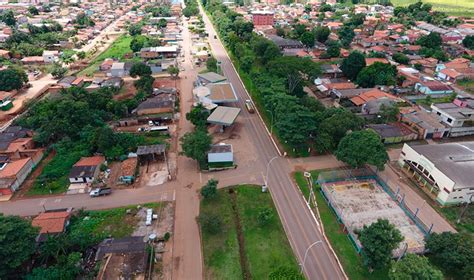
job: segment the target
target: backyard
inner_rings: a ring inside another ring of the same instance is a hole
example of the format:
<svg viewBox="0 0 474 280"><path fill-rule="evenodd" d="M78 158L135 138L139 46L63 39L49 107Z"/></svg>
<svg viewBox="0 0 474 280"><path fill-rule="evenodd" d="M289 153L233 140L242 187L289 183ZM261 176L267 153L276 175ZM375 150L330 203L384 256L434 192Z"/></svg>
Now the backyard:
<svg viewBox="0 0 474 280"><path fill-rule="evenodd" d="M124 55L133 51L130 48L130 42L132 41L132 37L127 35L122 35L115 40L112 45L99 55L90 62L89 66L78 73L78 75L84 75L89 76L96 72L101 63L107 58L123 59Z"/></svg>
<svg viewBox="0 0 474 280"><path fill-rule="evenodd" d="M259 186L243 185L218 190L217 197L204 199L201 203L200 217L201 223L202 241L206 279L268 279L270 274L284 267L293 272L299 278L298 265L290 246L269 193L262 193ZM220 230L216 233L210 233L203 225L202 220L208 218L220 221ZM266 212L268 219L262 225L261 213Z"/></svg>
<svg viewBox="0 0 474 280"><path fill-rule="evenodd" d="M474 79L460 79L462 80L458 80L457 85L458 85L464 89L466 91L472 94L474 94Z"/></svg>
<svg viewBox="0 0 474 280"><path fill-rule="evenodd" d="M370 273L365 265L362 257L356 251L354 246L347 236L347 234L343 231L342 226L337 220L336 216L326 203L319 191L319 186L315 186L314 189L316 197L318 208L327 238L335 251L346 273L350 278L355 280L368 279L387 279L387 270L378 270ZM302 172L295 172L294 177L296 182L305 197L307 198L309 194L309 188L306 180L304 177ZM321 170L311 172L313 178L317 178Z"/></svg>
<svg viewBox="0 0 474 280"><path fill-rule="evenodd" d="M423 0L424 3L429 3L433 5L434 10L438 11L445 12L450 15L457 16L474 16L474 1L470 0ZM391 3L395 6L407 6L414 3L418 2L418 0L392 0Z"/></svg>

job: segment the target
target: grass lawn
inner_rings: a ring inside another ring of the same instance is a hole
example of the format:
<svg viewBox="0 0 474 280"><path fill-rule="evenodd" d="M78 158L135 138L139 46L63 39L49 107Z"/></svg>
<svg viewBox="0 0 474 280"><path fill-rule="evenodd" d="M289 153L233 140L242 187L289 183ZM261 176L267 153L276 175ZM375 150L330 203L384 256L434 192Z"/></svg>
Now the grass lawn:
<svg viewBox="0 0 474 280"><path fill-rule="evenodd" d="M469 16L474 17L474 1L470 0L423 0L423 3L429 3L433 5L433 9L437 11L445 12L450 15L457 16ZM419 0L391 0L392 4L395 6L407 6L411 4L415 3Z"/></svg>
<svg viewBox="0 0 474 280"><path fill-rule="evenodd" d="M83 211L71 219L71 223L69 229L70 232L78 231L87 233L96 237L104 238L110 236L114 238L120 238L130 236L133 232L139 220L135 215L138 211L137 207L133 205L134 206L129 206L104 210L88 211ZM150 203L142 205L142 207L157 209L166 205L166 201L161 203ZM130 210L130 214L127 214L127 210Z"/></svg>
<svg viewBox="0 0 474 280"><path fill-rule="evenodd" d="M466 91L472 94L474 94L474 79L462 79L458 81L457 84L463 88Z"/></svg>
<svg viewBox="0 0 474 280"><path fill-rule="evenodd" d="M122 35L115 40L107 49L91 61L88 67L78 73L78 75L85 75L89 76L96 72L101 63L107 58L111 58L122 59L125 54L132 52L130 48L130 42L132 41L132 37L128 35Z"/></svg>
<svg viewBox="0 0 474 280"><path fill-rule="evenodd" d="M260 187L247 185L234 187L235 195L245 247L245 255L247 259L250 273L253 279L268 279L268 275L280 267L289 267L298 272L299 268L288 241L269 193L262 193ZM235 224L235 215L232 209L232 200L227 188L219 190L216 198L209 200L202 200L201 205L201 215L218 215L222 221L222 229L220 233L214 235L202 230L202 242L206 274L205 279L243 279L239 256L239 246L237 238L237 230ZM263 226L259 224L257 217L261 209L270 209L272 218L268 224Z"/></svg>
<svg viewBox="0 0 474 280"><path fill-rule="evenodd" d="M452 96L444 96L442 97L435 98L431 98L419 99L415 100L416 104L424 107L429 109L431 105L431 104L444 103L448 103L452 102L453 98Z"/></svg>
<svg viewBox="0 0 474 280"><path fill-rule="evenodd" d="M387 279L387 270L379 270L369 273L368 269L363 263L362 257L357 253L353 245L347 236L342 230L341 225L337 220L334 213L326 203L319 191L319 187L315 185L315 193L319 211L326 235L341 262L345 272L350 279L360 280L365 279ZM306 179L304 177L302 172L295 172L294 177L296 182L305 197L308 197L309 189ZM317 178L319 171L312 171L313 180Z"/></svg>

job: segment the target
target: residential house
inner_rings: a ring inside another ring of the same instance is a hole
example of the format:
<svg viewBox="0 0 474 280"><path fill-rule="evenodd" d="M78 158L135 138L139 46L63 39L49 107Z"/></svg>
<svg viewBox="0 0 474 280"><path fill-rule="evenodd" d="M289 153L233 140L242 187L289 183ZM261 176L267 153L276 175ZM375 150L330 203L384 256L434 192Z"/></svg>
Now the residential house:
<svg viewBox="0 0 474 280"><path fill-rule="evenodd" d="M277 45L280 49L280 50L289 49L301 49L305 46L299 41L285 38L275 35L267 35L267 38Z"/></svg>
<svg viewBox="0 0 474 280"><path fill-rule="evenodd" d="M468 98L464 98L458 97L451 103L439 103L431 105L432 112L436 115L441 122L446 125L450 128L449 136L454 137L470 135L474 135L474 99Z"/></svg>
<svg viewBox="0 0 474 280"><path fill-rule="evenodd" d="M379 112L381 105L389 106L395 102L399 100L396 96L390 94L382 91L376 88L372 89L372 90L364 92L358 95L351 98L350 101L357 107L359 107L364 114L376 114Z"/></svg>
<svg viewBox="0 0 474 280"><path fill-rule="evenodd" d="M79 160L72 168L69 175L69 179L70 183L92 183L98 176L100 172L100 166L106 163L105 157L101 156L94 156L90 157L84 157Z"/></svg>
<svg viewBox="0 0 474 280"><path fill-rule="evenodd" d="M123 79L120 77L111 77L103 81L100 85L100 87L112 87L118 89L120 89L123 85Z"/></svg>
<svg viewBox="0 0 474 280"><path fill-rule="evenodd" d="M147 244L144 240L144 236L133 236L116 239L112 238L106 239L99 244L98 247L95 258L96 261L101 261L101 279L115 279L119 274L121 279L145 279L145 274L147 271L149 254L147 250Z"/></svg>
<svg viewBox="0 0 474 280"><path fill-rule="evenodd" d="M368 128L378 134L383 144L388 144L397 143L415 140L418 138L418 134L412 129L408 126L401 123L394 123L390 124L371 124L367 125Z"/></svg>
<svg viewBox="0 0 474 280"><path fill-rule="evenodd" d="M140 51L140 57L144 59L169 58L176 57L177 57L179 51L177 46L173 45L174 46L164 46L154 47L142 48Z"/></svg>
<svg viewBox="0 0 474 280"><path fill-rule="evenodd" d="M129 63L123 62L114 62L111 67L108 76L115 77L121 77L128 76L131 66Z"/></svg>
<svg viewBox="0 0 474 280"><path fill-rule="evenodd" d="M44 63L48 64L53 63L59 60L59 52L57 51L50 51L44 50L42 56Z"/></svg>
<svg viewBox="0 0 474 280"><path fill-rule="evenodd" d="M400 121L408 125L418 132L418 139L440 139L448 136L449 134L450 128L442 124L434 114L425 110L415 106L416 107L404 108L400 108Z"/></svg>
<svg viewBox="0 0 474 280"><path fill-rule="evenodd" d="M37 242L43 242L47 241L49 237L65 232L66 228L69 224L69 222L71 215L71 209L64 210L52 210L41 213L32 220L32 226L40 229L39 233L36 239Z"/></svg>
<svg viewBox="0 0 474 280"><path fill-rule="evenodd" d="M173 113L175 108L176 95L172 94L161 94L147 99L138 105L136 109L133 112L139 116L148 115L153 115L165 113Z"/></svg>
<svg viewBox="0 0 474 280"><path fill-rule="evenodd" d="M11 161L4 158L0 166L0 189L8 189L12 192L16 191L26 179L28 175L29 175L33 168L33 161L29 158L23 158L16 160Z"/></svg>
<svg viewBox="0 0 474 280"><path fill-rule="evenodd" d="M268 25L272 26L274 23L274 12L272 11L265 10L262 10L258 11L253 11L252 14L252 21L254 26L267 25Z"/></svg>
<svg viewBox="0 0 474 280"><path fill-rule="evenodd" d="M113 64L115 61L115 60L111 58L108 58L104 60L99 67L99 70L102 71L106 72L110 70L111 69Z"/></svg>
<svg viewBox="0 0 474 280"><path fill-rule="evenodd" d="M450 86L443 83L442 82L433 80L434 81L421 81L415 84L415 90L421 93L428 95L432 95L449 94L453 93L453 89Z"/></svg>

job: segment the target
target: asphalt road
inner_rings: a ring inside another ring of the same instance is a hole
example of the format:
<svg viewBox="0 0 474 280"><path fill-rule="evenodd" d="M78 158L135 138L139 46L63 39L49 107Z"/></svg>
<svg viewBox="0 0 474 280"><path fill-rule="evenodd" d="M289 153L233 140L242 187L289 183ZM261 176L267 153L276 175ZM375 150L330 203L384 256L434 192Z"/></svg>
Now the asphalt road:
<svg viewBox="0 0 474 280"><path fill-rule="evenodd" d="M288 160L280 156L269 135L265 126L257 114L250 114L246 111L244 103L249 96L240 79L224 47L219 39L213 39L216 32L208 17L201 9L206 28L209 34L209 41L215 58L221 62L221 68L223 73L232 84L239 98L237 105L242 109L242 116L249 120L246 126L254 137L254 144L257 148L259 163L256 168L264 169L268 162L275 157L270 166L268 184L271 193L292 248L300 263L302 263L307 248L315 242L320 240L323 242L312 247L308 252L304 267L304 272L308 279L344 279L345 276L329 246L323 236L319 225L316 219L309 210L301 195L292 182L290 175L291 170Z"/></svg>

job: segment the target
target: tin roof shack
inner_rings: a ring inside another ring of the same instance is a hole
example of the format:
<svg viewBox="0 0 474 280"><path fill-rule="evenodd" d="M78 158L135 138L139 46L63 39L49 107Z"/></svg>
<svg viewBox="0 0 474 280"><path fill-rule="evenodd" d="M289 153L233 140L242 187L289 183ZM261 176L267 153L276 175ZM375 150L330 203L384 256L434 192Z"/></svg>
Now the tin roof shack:
<svg viewBox="0 0 474 280"><path fill-rule="evenodd" d="M69 179L70 183L91 183L98 177L100 170L100 166L106 162L105 157L101 156L94 156L90 157L84 157L79 160L72 168L69 175Z"/></svg>
<svg viewBox="0 0 474 280"><path fill-rule="evenodd" d="M220 144L212 145L209 151L208 152L208 161L209 169L231 167L235 166L234 165L234 161L232 145L223 143Z"/></svg>
<svg viewBox="0 0 474 280"><path fill-rule="evenodd" d="M147 264L148 256L146 249L147 247L144 241L144 236L136 236L117 239L106 239L99 244L95 260L97 261L102 260L100 270L96 279L144 279L148 263Z"/></svg>
<svg viewBox="0 0 474 280"><path fill-rule="evenodd" d="M176 94L159 94L159 95L149 98L138 105L138 106L134 111L138 116L149 115L153 115L165 113L173 113L175 108Z"/></svg>
<svg viewBox="0 0 474 280"><path fill-rule="evenodd" d="M41 228L39 234L36 239L37 242L43 242L47 240L49 236L53 236L64 232L66 228L69 224L69 222L71 215L71 208L67 209L49 210L45 212L40 214L32 220L32 226Z"/></svg>
<svg viewBox="0 0 474 280"><path fill-rule="evenodd" d="M407 124L413 128L417 131L420 139L439 139L448 136L450 130L451 129L441 123L437 118L435 114L427 112L423 110L418 107L413 107L409 108L400 108L400 117L402 122Z"/></svg>
<svg viewBox="0 0 474 280"><path fill-rule="evenodd" d="M395 123L391 124L373 124L367 125L368 129L372 130L379 135L380 139L381 139L382 143L387 144L397 143L415 140L418 138L418 134L408 126L400 123Z"/></svg>
<svg viewBox="0 0 474 280"><path fill-rule="evenodd" d="M217 83L224 82L228 79L227 78L221 75L214 72L208 72L204 73L198 74L197 79L198 83L202 85L213 84Z"/></svg>
<svg viewBox="0 0 474 280"><path fill-rule="evenodd" d="M162 154L166 161L166 145L164 144L155 144L157 145L140 146L137 148L137 152L136 153L141 163L149 161L153 161L158 159Z"/></svg>

